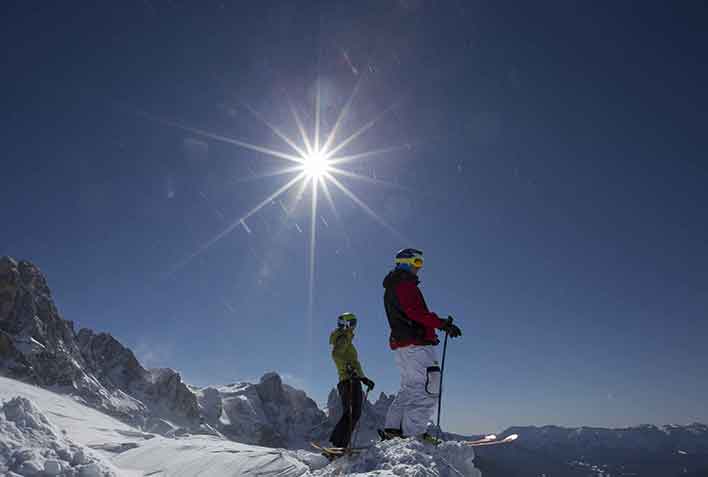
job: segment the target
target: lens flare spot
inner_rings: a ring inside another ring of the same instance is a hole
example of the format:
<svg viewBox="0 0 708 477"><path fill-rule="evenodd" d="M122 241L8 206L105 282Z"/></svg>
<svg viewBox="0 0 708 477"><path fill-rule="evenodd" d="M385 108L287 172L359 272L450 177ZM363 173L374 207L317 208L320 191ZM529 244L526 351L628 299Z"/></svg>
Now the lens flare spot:
<svg viewBox="0 0 708 477"><path fill-rule="evenodd" d="M330 168L329 162L325 155L316 150L308 154L304 158L304 170L309 177L314 178L320 178L329 172Z"/></svg>

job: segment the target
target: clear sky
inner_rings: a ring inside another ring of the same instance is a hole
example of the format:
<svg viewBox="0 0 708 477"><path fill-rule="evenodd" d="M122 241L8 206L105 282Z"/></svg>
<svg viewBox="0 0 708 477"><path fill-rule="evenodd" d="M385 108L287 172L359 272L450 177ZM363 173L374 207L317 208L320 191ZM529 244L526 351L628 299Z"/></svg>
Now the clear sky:
<svg viewBox="0 0 708 477"><path fill-rule="evenodd" d="M357 340L364 369L382 391L395 391L399 379L387 342L381 283L398 249L411 245L425 251L422 289L431 308L442 315L453 314L465 334L448 349L443 424L450 430L469 433L495 431L511 425L541 424L614 426L708 421L708 346L708 214L706 8L705 2L477 2L455 1L194 2L146 0L140 2L58 3L2 2L0 37L3 51L1 84L0 253L34 261L46 273L64 319L115 335L148 365L176 367L188 382L201 385L251 379L275 369L322 404L337 379L326 342L339 312L352 311L361 317ZM266 126L266 121L302 145L290 103L312 134L317 84L320 92L322 134L329 132L357 84L358 89L336 138L344 139L374 119L378 120L341 150L344 156L391 147L385 152L341 164L341 168L372 179L336 176L380 218L376 219L330 182L336 215L319 188L312 307L309 298L312 191L308 185L299 204L296 186L239 224L240 219L295 175L262 176L294 164L175 124L292 154L297 153Z"/></svg>

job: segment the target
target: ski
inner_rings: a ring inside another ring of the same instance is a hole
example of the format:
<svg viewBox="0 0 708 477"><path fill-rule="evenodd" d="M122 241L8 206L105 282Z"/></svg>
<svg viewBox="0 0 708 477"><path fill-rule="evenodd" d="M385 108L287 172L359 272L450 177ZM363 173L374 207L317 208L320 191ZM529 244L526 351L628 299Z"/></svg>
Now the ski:
<svg viewBox="0 0 708 477"><path fill-rule="evenodd" d="M513 434L501 440L496 440L496 435L494 439L486 440L486 438L476 441L472 441L464 442L464 444L469 446L476 447L488 446L493 445L506 444L514 441L519 438L518 434Z"/></svg>
<svg viewBox="0 0 708 477"><path fill-rule="evenodd" d="M497 440L497 436L493 434L489 434L491 435L487 435L482 438L475 440L471 440L461 442L466 445L476 445L493 441Z"/></svg>
<svg viewBox="0 0 708 477"><path fill-rule="evenodd" d="M321 451L322 452L332 456L341 456L351 454L357 454L362 452L368 449L368 447L345 448L337 447L326 447L319 444L315 442L310 442L311 446Z"/></svg>

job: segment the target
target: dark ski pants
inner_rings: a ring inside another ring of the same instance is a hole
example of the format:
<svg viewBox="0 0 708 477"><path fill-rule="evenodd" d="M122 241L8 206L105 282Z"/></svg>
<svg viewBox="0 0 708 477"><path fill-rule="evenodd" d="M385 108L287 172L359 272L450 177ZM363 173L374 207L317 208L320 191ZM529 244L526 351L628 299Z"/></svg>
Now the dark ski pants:
<svg viewBox="0 0 708 477"><path fill-rule="evenodd" d="M337 387L341 399L343 412L342 416L333 431L330 437L330 441L334 447L347 447L350 441L352 432L360 418L363 400L363 395L361 383L358 379L349 379L340 382Z"/></svg>

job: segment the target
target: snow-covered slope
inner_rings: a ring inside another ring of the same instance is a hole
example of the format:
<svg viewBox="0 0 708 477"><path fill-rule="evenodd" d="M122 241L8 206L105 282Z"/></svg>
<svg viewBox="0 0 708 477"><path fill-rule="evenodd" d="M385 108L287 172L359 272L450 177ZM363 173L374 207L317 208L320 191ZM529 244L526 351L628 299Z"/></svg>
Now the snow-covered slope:
<svg viewBox="0 0 708 477"><path fill-rule="evenodd" d="M119 455L114 460L115 465L124 469L138 469L150 476L201 477L253 476L276 476L289 477L304 476L310 472L310 467L305 463L306 459L293 451L242 444L212 436L191 436L175 439L158 438ZM326 463L318 456L311 455L310 460L317 462L321 466Z"/></svg>
<svg viewBox="0 0 708 477"><path fill-rule="evenodd" d="M117 473L104 451L94 449L119 447L128 440L143 439L144 435L133 428L117 420L83 405L70 398L30 385L0 376L0 475L12 475L11 470L19 475L67 475L96 476ZM46 469L51 472L42 474ZM141 475L126 473L123 475Z"/></svg>
<svg viewBox="0 0 708 477"><path fill-rule="evenodd" d="M412 440L395 440L377 444L359 456L342 458L330 464L324 457L311 452L269 448L238 443L217 436L187 435L170 438L146 433L80 403L73 398L14 380L0 377L0 476L12 476L119 477L156 476L196 477L267 476L290 477L328 477L338 475L354 475L362 477L387 476L456 477L462 476L477 477L481 475L474 465L474 450L456 443L447 443L437 448Z"/></svg>
<svg viewBox="0 0 708 477"><path fill-rule="evenodd" d="M164 476L220 476L257 475L299 476L310 472L307 460L324 465L323 459L310 454L302 456L295 452L240 444L212 436L195 436L187 435L172 439L142 432L116 419L83 405L72 398L14 380L0 377L0 400L3 404L0 413L0 475L10 475L10 469L21 472L17 475L42 476L53 474L31 472L43 470L49 461L50 469L60 468L64 470L54 475L89 477L102 475L133 476L143 475Z"/></svg>
<svg viewBox="0 0 708 477"><path fill-rule="evenodd" d="M0 405L0 475L76 475L98 477L104 474L114 473L110 465L94 455L83 446L77 444L63 434L31 400L18 396Z"/></svg>

